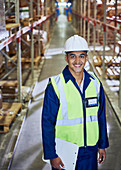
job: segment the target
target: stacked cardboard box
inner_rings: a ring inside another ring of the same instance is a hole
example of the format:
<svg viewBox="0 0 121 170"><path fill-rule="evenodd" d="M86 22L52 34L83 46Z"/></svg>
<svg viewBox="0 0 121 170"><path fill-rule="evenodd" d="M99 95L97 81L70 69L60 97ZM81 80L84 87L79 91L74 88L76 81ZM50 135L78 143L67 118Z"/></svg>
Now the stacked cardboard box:
<svg viewBox="0 0 121 170"><path fill-rule="evenodd" d="M29 3L28 2L24 0L20 0L19 4L20 2L20 7L25 7L29 5Z"/></svg>
<svg viewBox="0 0 121 170"><path fill-rule="evenodd" d="M2 92L2 96L3 100L6 99L15 99L15 94L16 96L18 91L17 88L17 80L13 81L8 81L4 80L6 81L0 81L0 87Z"/></svg>

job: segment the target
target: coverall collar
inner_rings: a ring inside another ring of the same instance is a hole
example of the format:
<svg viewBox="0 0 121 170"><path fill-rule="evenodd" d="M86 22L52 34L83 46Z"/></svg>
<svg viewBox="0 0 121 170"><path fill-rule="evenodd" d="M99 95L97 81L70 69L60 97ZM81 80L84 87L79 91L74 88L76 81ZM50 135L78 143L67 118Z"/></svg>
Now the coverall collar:
<svg viewBox="0 0 121 170"><path fill-rule="evenodd" d="M74 77L72 75L68 68L68 64L64 69L63 72L62 71L65 81L66 84L70 79L75 85L75 81L76 81ZM84 69L85 78L84 81L84 91L86 89L90 82L91 81L90 78L91 78L95 79Z"/></svg>

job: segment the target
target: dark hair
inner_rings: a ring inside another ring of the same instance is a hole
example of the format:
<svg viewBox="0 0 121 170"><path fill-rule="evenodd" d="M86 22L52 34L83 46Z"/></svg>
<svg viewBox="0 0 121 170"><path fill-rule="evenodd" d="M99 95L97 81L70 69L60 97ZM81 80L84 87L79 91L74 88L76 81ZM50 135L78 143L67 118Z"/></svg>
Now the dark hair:
<svg viewBox="0 0 121 170"><path fill-rule="evenodd" d="M70 53L74 51L69 51L67 52L65 52L68 57L68 55ZM87 53L89 51L82 51Z"/></svg>
<svg viewBox="0 0 121 170"><path fill-rule="evenodd" d="M68 56L68 55L71 51L67 52L65 52L67 56Z"/></svg>

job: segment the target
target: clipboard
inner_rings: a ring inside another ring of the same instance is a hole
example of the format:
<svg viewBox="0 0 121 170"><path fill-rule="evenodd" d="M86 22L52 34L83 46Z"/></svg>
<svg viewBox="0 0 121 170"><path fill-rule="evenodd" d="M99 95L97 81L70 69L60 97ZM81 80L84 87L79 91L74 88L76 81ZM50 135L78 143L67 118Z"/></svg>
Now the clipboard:
<svg viewBox="0 0 121 170"><path fill-rule="evenodd" d="M78 154L79 146L70 142L57 138L55 138L56 146L56 152L58 156L59 156L64 164L65 168L65 170L75 170L76 163ZM43 158L42 158L45 162L50 164L50 160L46 160Z"/></svg>

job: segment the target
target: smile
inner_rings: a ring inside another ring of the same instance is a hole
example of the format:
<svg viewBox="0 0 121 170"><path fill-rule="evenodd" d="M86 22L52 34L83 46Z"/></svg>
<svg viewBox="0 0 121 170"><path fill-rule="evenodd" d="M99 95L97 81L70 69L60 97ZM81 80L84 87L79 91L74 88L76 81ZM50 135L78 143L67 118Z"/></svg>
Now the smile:
<svg viewBox="0 0 121 170"><path fill-rule="evenodd" d="M83 64L79 65L74 65L75 67L79 67Z"/></svg>

